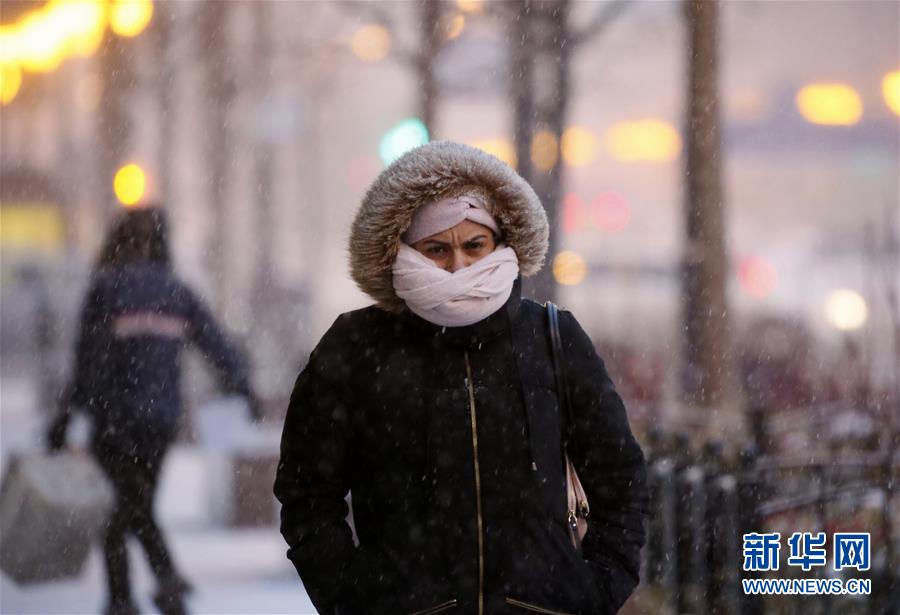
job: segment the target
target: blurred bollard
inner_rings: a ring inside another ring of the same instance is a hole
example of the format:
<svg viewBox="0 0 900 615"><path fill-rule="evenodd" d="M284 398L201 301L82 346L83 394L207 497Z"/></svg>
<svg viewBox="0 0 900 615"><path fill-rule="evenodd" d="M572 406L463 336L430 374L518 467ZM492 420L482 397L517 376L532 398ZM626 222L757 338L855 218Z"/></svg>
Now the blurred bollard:
<svg viewBox="0 0 900 615"><path fill-rule="evenodd" d="M217 524L229 527L264 527L276 525L278 519L276 501L272 492L278 461L278 451L248 448L210 457L208 466L210 479L210 507L213 519Z"/></svg>
<svg viewBox="0 0 900 615"><path fill-rule="evenodd" d="M756 450L764 454L771 451L773 445L768 423L769 409L763 404L756 403L750 405L747 409L747 421L751 438L753 439L753 443Z"/></svg>
<svg viewBox="0 0 900 615"><path fill-rule="evenodd" d="M757 449L750 447L742 451L740 457L740 473L737 485L738 525L738 533L742 541L743 533L763 532L762 521L759 509L764 497L762 478L758 472L756 466L759 457ZM741 615L762 615L765 606L762 595L744 594L741 590L738 595ZM760 577L760 573L753 573L741 572L740 576L748 578ZM742 570L742 561L741 567L734 570Z"/></svg>
<svg viewBox="0 0 900 615"><path fill-rule="evenodd" d="M279 457L280 430L278 426L250 425L244 400L221 401L199 408L195 416L199 442L208 453L208 460L210 509L216 523L231 527L249 527L274 526L277 522L277 503L272 490Z"/></svg>
<svg viewBox="0 0 900 615"><path fill-rule="evenodd" d="M733 475L727 474L712 478L708 483L707 492L708 552L709 586L708 595L710 613L731 615L739 612L740 571L742 565L740 547L742 540L738 530L739 506L737 492L737 481Z"/></svg>
<svg viewBox="0 0 900 615"><path fill-rule="evenodd" d="M706 613L706 592L708 575L706 564L706 494L704 470L700 467L695 465L687 468L677 477L677 517L678 537L677 544L678 562L677 577L678 581L677 604L678 612L698 615Z"/></svg>
<svg viewBox="0 0 900 615"><path fill-rule="evenodd" d="M719 440L710 440L703 447L703 462L707 503L706 514L706 560L708 575L707 598L708 608L711 613L735 613L736 609L729 599L732 586L734 548L737 544L737 512L735 479L729 475L724 475L724 443Z"/></svg>
<svg viewBox="0 0 900 615"><path fill-rule="evenodd" d="M672 599L677 594L677 561L676 492L674 463L668 459L660 459L650 467L649 482L652 515L649 522L647 548L647 564L646 577L650 583L660 585Z"/></svg>

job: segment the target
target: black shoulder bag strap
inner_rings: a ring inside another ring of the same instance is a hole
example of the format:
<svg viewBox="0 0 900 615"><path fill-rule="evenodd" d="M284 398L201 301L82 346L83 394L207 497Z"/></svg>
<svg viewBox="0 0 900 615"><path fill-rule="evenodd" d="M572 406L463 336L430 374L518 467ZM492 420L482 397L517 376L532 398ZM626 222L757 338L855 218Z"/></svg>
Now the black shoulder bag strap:
<svg viewBox="0 0 900 615"><path fill-rule="evenodd" d="M567 385L566 364L564 359L562 343L559 327L558 308L554 303L547 301L546 308L548 317L553 364L560 407L560 430L563 443L563 450L566 450L569 439L569 428L571 424L569 415L570 407L569 390Z"/></svg>

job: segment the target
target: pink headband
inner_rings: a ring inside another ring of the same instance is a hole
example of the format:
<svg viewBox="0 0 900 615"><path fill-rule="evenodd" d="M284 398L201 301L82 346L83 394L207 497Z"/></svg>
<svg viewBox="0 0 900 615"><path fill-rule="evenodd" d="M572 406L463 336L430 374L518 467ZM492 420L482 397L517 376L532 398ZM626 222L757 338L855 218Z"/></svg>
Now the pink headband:
<svg viewBox="0 0 900 615"><path fill-rule="evenodd" d="M453 227L467 219L487 227L499 236L500 230L495 219L487 211L483 202L478 196L471 194L456 196L429 203L418 208L409 227L401 237L404 243L410 245L430 236Z"/></svg>

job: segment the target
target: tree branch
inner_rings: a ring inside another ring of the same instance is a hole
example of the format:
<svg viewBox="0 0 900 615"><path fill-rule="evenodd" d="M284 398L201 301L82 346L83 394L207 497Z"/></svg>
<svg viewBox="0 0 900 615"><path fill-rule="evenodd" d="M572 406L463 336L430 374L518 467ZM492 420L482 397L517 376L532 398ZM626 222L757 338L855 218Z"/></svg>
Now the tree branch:
<svg viewBox="0 0 900 615"><path fill-rule="evenodd" d="M634 4L628 0L613 0L597 8L593 17L587 25L581 29L574 32L569 39L570 44L576 47L589 40L599 34L605 29L628 8Z"/></svg>

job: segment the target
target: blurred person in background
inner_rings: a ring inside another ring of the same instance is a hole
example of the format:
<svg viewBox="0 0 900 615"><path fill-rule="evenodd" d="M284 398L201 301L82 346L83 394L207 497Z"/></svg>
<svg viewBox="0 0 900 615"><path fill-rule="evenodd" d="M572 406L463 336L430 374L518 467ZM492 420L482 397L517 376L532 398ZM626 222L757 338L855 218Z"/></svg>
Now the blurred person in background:
<svg viewBox="0 0 900 615"><path fill-rule="evenodd" d="M248 398L252 419L259 419L259 407L251 390L246 362L236 347L224 336L205 304L176 275L171 266L166 218L160 208L151 207L123 212L110 229L90 281L82 309L72 380L64 393L58 414L49 426L47 437L51 452L63 448L72 407L83 410L92 421L91 451L108 478L115 492L115 503L103 542L109 597L105 613L115 615L138 613L130 588L126 535L133 534L143 546L159 587L154 600L164 615L185 613L184 595L192 588L177 571L153 511L160 470L166 453L176 437L182 409L180 395L180 351L186 343L196 346L217 370L220 384L226 391Z"/></svg>
<svg viewBox="0 0 900 615"><path fill-rule="evenodd" d="M521 297L521 277L538 271L548 249L548 221L534 190L504 162L473 147L437 141L407 153L384 171L368 191L353 225L349 246L353 278L378 304L341 315L324 335L295 384L284 428L274 492L282 504L281 529L291 558L319 614L474 613L616 613L637 585L647 506L644 457L631 432L624 407L593 344L570 312L559 313L571 405L561 418L545 307ZM570 531L563 447L582 481L591 510L587 533L579 545ZM351 493L357 547L347 522L347 493Z"/></svg>

